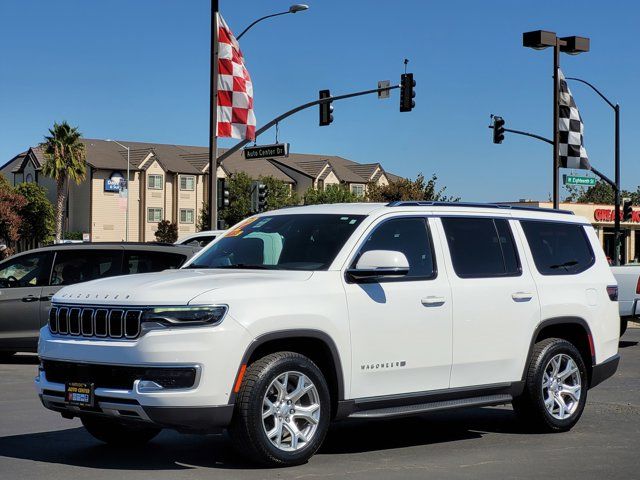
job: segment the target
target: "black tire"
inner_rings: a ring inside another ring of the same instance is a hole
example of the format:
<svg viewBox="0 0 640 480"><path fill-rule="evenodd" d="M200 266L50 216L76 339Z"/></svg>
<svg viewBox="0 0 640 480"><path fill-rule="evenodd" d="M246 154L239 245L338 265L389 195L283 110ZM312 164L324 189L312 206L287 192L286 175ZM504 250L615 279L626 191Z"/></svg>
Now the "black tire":
<svg viewBox="0 0 640 480"><path fill-rule="evenodd" d="M258 464L272 466L290 466L305 463L321 446L329 426L331 414L329 390L324 376L318 367L307 357L293 352L279 352L263 357L250 365L245 374L237 397L234 415L229 429L234 446L239 453ZM315 432L311 440L298 450L292 451L284 451L271 443L262 424L263 400L271 383L285 372L300 372L309 378L317 390L320 407L320 415Z"/></svg>
<svg viewBox="0 0 640 480"><path fill-rule="evenodd" d="M621 318L620 331L620 337L622 337L626 331L628 327L628 319L626 318Z"/></svg>
<svg viewBox="0 0 640 480"><path fill-rule="evenodd" d="M585 365L580 353L573 344L563 339L555 338L549 338L535 344L529 364L525 381L524 393L513 401L513 407L520 420L533 430L541 432L560 432L570 430L579 420L583 412L586 403L588 387L588 377ZM556 418L548 412L545 406L542 388L544 370L553 357L559 354L568 355L576 364L580 378L580 397L575 410L570 416L564 419Z"/></svg>
<svg viewBox="0 0 640 480"><path fill-rule="evenodd" d="M98 416L85 416L80 418L84 427L94 438L110 445L128 447L144 445L160 433L161 429L156 427L147 426L142 424L130 423L124 423L117 420Z"/></svg>
<svg viewBox="0 0 640 480"><path fill-rule="evenodd" d="M0 351L0 361L6 361L12 358L16 353L17 352L11 351Z"/></svg>

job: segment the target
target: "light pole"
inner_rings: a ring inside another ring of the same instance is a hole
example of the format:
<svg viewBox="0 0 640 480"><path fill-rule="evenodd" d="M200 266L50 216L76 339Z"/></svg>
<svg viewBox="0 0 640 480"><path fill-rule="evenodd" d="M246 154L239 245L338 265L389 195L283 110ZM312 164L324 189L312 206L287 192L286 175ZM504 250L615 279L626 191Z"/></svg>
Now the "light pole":
<svg viewBox="0 0 640 480"><path fill-rule="evenodd" d="M290 8L286 11L265 16L258 19L253 22L240 33L236 38L238 40L251 28L256 24L266 19L277 16L289 14L295 14L295 13L309 9L309 6L304 4L295 4L290 6Z"/></svg>
<svg viewBox="0 0 640 480"><path fill-rule="evenodd" d="M554 50L553 83L553 208L558 210L559 206L559 103L559 74L560 52L572 54L577 54L589 51L590 43L589 38L573 36L560 38L553 32L540 30L523 33L523 46L526 47L541 50L552 46Z"/></svg>
<svg viewBox="0 0 640 480"><path fill-rule="evenodd" d="M620 218L621 196L620 159L620 104L614 104L592 84L584 80L573 77L567 77L566 80L576 81L584 84L588 86L604 100L614 111L615 124L614 159L615 176L614 201L615 208L614 229L614 244L615 254L614 265L620 265L620 251L621 247L620 242Z"/></svg>
<svg viewBox="0 0 640 480"><path fill-rule="evenodd" d="M107 139L106 141L115 143L127 151L127 167L126 190L127 194L126 199L126 207L125 230L125 241L129 242L129 192L130 170L130 147L124 145L117 141L111 139Z"/></svg>
<svg viewBox="0 0 640 480"><path fill-rule="evenodd" d="M209 173L208 208L210 229L217 229L217 168L219 163L217 156L217 87L218 65L218 24L219 0L211 0L211 18L210 81L210 114L209 137L209 158L208 165ZM309 9L308 5L302 4L293 4L287 11L273 14L262 17L254 21L239 34L236 38L238 40L253 26L263 20L273 17L288 14L292 14Z"/></svg>

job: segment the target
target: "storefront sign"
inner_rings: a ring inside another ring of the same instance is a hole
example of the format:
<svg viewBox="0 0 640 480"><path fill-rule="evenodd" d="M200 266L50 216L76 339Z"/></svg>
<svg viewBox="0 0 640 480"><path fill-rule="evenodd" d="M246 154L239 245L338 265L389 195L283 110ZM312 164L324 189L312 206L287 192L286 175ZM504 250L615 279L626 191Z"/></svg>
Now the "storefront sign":
<svg viewBox="0 0 640 480"><path fill-rule="evenodd" d="M110 178L106 178L104 181L104 192L119 192L124 185L125 187L125 180L122 174L116 171L117 172L112 172Z"/></svg>
<svg viewBox="0 0 640 480"><path fill-rule="evenodd" d="M615 216L615 209L595 209L594 214L594 219L598 222L614 222ZM640 211L633 211L632 216L628 223L640 223ZM620 214L620 218L622 222L622 209Z"/></svg>

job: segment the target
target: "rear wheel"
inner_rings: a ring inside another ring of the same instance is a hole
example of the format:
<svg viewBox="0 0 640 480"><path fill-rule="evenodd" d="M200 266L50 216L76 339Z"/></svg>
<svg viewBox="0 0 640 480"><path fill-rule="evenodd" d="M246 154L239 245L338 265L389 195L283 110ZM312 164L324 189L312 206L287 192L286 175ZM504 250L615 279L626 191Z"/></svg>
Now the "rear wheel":
<svg viewBox="0 0 640 480"><path fill-rule="evenodd" d="M311 360L300 354L289 352L278 352L267 356L250 365L244 377L236 404L236 409L230 430L231 435L237 450L257 463L278 466L285 466L305 463L321 446L327 431L331 412L328 386L321 371Z"/></svg>
<svg viewBox="0 0 640 480"><path fill-rule="evenodd" d="M114 419L107 418L96 416L86 416L81 418L82 424L93 437L108 444L116 446L137 446L145 444L159 434L162 429L141 424L129 423L124 423Z"/></svg>
<svg viewBox="0 0 640 480"><path fill-rule="evenodd" d="M513 401L514 408L519 417L528 425L537 430L551 432L567 431L576 424L583 412L587 397L588 379L584 362L577 348L571 343L563 339L549 338L536 343L529 366L525 382L525 389L522 395Z"/></svg>
<svg viewBox="0 0 640 480"><path fill-rule="evenodd" d="M620 337L625 333L628 327L628 319L626 318L621 318L620 333Z"/></svg>

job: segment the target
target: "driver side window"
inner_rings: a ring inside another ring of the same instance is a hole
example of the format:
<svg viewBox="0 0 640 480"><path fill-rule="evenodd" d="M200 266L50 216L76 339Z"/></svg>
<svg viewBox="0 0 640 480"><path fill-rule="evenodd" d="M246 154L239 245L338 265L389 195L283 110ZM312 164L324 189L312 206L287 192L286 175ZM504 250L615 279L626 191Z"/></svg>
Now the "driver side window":
<svg viewBox="0 0 640 480"><path fill-rule="evenodd" d="M373 250L388 250L401 252L405 255L409 263L409 273L402 279L430 279L436 277L436 269L431 240L426 218L414 217L389 219L380 224L369 234L354 261L354 266L363 253Z"/></svg>
<svg viewBox="0 0 640 480"><path fill-rule="evenodd" d="M48 281L50 267L49 254L45 253L25 255L6 261L0 268L0 288L15 288L32 287L46 285Z"/></svg>

